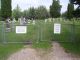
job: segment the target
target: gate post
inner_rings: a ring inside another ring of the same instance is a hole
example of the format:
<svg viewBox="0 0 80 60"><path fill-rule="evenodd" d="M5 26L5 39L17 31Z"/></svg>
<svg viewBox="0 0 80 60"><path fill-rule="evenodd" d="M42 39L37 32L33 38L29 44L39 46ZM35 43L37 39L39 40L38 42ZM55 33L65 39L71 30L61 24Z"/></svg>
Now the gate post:
<svg viewBox="0 0 80 60"><path fill-rule="evenodd" d="M7 43L5 37L5 24L3 20L2 25L2 32L3 36L2 34L3 38L3 44L6 44Z"/></svg>

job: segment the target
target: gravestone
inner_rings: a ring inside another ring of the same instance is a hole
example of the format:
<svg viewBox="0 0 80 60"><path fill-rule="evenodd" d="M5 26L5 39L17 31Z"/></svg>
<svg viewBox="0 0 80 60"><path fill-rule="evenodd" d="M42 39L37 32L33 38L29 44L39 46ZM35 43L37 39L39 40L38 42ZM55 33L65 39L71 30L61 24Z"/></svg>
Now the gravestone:
<svg viewBox="0 0 80 60"><path fill-rule="evenodd" d="M13 18L12 23L12 31L14 31L15 27L16 20L17 19Z"/></svg>
<svg viewBox="0 0 80 60"><path fill-rule="evenodd" d="M28 24L30 24L31 20L28 20Z"/></svg>
<svg viewBox="0 0 80 60"><path fill-rule="evenodd" d="M52 18L52 19L54 23L54 18Z"/></svg>
<svg viewBox="0 0 80 60"><path fill-rule="evenodd" d="M35 21L34 19L32 24L35 25Z"/></svg>
<svg viewBox="0 0 80 60"><path fill-rule="evenodd" d="M45 19L45 24L47 21L47 19Z"/></svg>
<svg viewBox="0 0 80 60"><path fill-rule="evenodd" d="M26 23L27 23L25 18L21 17L20 19L19 17L19 21L20 25L26 25Z"/></svg>
<svg viewBox="0 0 80 60"><path fill-rule="evenodd" d="M25 25L26 27L27 21L24 17L23 20L23 25Z"/></svg>
<svg viewBox="0 0 80 60"><path fill-rule="evenodd" d="M51 18L49 18L49 22L52 22Z"/></svg>
<svg viewBox="0 0 80 60"><path fill-rule="evenodd" d="M5 23L6 27L6 32L10 32L10 28L11 30L10 25L10 18L7 18L6 21L6 25Z"/></svg>

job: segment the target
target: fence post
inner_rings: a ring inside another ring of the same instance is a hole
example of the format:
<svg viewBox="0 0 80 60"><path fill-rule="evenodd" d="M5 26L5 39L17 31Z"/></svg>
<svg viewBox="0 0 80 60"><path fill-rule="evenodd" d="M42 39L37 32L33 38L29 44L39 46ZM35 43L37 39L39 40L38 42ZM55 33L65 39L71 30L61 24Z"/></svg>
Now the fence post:
<svg viewBox="0 0 80 60"><path fill-rule="evenodd" d="M5 37L5 23L3 21L2 25L2 29L3 39L3 44L6 44L7 43Z"/></svg>
<svg viewBox="0 0 80 60"><path fill-rule="evenodd" d="M75 38L75 21L73 19L72 30L71 28L72 32L72 42L74 42Z"/></svg>

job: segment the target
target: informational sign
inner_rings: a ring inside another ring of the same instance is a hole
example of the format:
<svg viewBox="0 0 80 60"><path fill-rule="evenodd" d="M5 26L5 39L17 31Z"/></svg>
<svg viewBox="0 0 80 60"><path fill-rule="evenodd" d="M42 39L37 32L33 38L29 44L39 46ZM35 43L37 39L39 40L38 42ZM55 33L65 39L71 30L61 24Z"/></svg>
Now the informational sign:
<svg viewBox="0 0 80 60"><path fill-rule="evenodd" d="M16 33L19 34L23 34L27 33L27 26L16 26Z"/></svg>
<svg viewBox="0 0 80 60"><path fill-rule="evenodd" d="M54 26L54 34L60 34L61 32L61 24L57 23L55 23Z"/></svg>

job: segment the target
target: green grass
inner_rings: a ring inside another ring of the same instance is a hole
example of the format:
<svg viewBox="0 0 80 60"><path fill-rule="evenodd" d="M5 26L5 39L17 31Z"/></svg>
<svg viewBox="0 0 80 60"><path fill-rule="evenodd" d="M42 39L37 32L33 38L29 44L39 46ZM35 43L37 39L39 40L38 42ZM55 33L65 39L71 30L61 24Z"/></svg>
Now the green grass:
<svg viewBox="0 0 80 60"><path fill-rule="evenodd" d="M23 48L23 45L21 44L0 44L0 60L6 60L7 57L9 57L9 55L15 52L16 52L22 48Z"/></svg>

